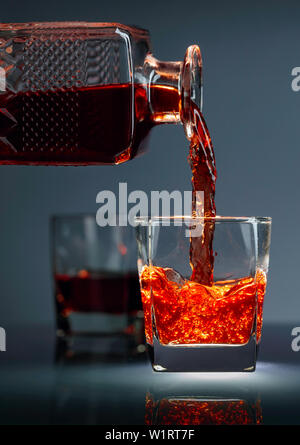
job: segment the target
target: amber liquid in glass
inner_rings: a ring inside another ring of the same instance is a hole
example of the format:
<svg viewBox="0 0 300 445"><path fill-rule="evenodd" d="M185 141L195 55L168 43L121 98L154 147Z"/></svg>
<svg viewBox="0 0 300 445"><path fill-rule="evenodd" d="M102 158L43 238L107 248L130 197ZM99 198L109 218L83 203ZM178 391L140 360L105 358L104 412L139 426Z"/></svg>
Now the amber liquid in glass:
<svg viewBox="0 0 300 445"><path fill-rule="evenodd" d="M166 112L174 113L178 109L179 97L176 89L157 86L151 87L151 100L157 109L156 118L150 111L146 89L145 85L137 85L133 88L131 84L116 84L96 87L65 89L58 90L14 93L8 92L0 93L0 164L64 165L79 165L118 164L133 158L147 147L147 136L151 128L160 122L157 115L160 109L160 103Z"/></svg>
<svg viewBox="0 0 300 445"><path fill-rule="evenodd" d="M133 158L145 149L147 136L153 126L164 122L164 116L180 113L180 96L176 88L159 85L152 86L150 90L150 105L147 89L144 85L118 84L96 87L41 92L11 93L0 93L0 164L84 165L121 163ZM204 225L203 236L190 239L190 262L192 270L191 276L184 286L177 288L176 283L171 282L163 269L145 267L141 274L142 292L145 315L147 340L152 343L152 333L148 289L150 273L154 290L154 304L158 313L156 321L162 344L197 343L244 343L248 341L254 321L256 294L255 280L246 277L236 282L213 283L214 256L213 251L214 224L208 220ZM189 160L192 172L193 200L192 214L197 217L196 191L204 191L203 214L207 217L216 216L215 198L216 169L214 153L209 133L200 110L193 106L193 129L190 141ZM261 299L258 304L258 336L260 336L262 302L266 281L265 274L261 272L258 286ZM95 310L103 310L100 286L99 300L96 304L91 294L88 299ZM74 307L68 303L65 310L82 310L82 305L77 302ZM78 300L72 294L66 299L70 302ZM178 329L170 329L173 324ZM197 314L191 318L191 313Z"/></svg>

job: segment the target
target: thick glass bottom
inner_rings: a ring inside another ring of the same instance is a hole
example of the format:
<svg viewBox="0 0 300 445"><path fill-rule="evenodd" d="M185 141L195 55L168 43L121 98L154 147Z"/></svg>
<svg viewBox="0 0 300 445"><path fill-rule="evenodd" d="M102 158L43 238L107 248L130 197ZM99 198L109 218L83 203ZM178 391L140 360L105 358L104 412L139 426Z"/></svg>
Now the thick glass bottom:
<svg viewBox="0 0 300 445"><path fill-rule="evenodd" d="M93 354L99 356L114 357L131 356L145 352L146 348L145 343L144 332L143 315L140 311L134 314L115 314L93 313L72 313L67 317L57 316L57 356L65 358L74 358L74 356L83 356L83 354Z"/></svg>
<svg viewBox="0 0 300 445"><path fill-rule="evenodd" d="M148 345L148 349L152 365L154 371L161 372L251 372L255 371L258 348L255 334L250 339L248 343L241 345L215 345L209 344L181 346L165 346L160 344L156 338L153 339L153 345Z"/></svg>

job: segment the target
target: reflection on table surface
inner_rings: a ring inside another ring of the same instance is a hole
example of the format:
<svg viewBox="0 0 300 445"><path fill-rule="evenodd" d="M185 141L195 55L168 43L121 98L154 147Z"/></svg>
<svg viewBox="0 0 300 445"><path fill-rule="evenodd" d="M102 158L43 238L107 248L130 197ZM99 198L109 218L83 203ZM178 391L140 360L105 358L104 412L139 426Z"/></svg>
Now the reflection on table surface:
<svg viewBox="0 0 300 445"><path fill-rule="evenodd" d="M13 327L5 326L7 334L7 352L0 354L0 424L105 424L109 425L128 424L166 424L170 425L191 424L247 424L251 423L276 424L300 424L299 406L300 402L300 354L291 351L291 331L293 326L276 326L266 325L263 334L263 340L256 373L154 373L144 354L136 355L127 354L113 358L91 348L90 352L86 354L57 357L54 329L45 326Z"/></svg>
<svg viewBox="0 0 300 445"><path fill-rule="evenodd" d="M236 399L223 399L219 397L211 396L196 396L176 396L163 398L157 401L155 399L151 393L147 393L146 398L146 403L145 424L150 425L252 425L262 423L262 413L260 401L258 398L254 404L246 400Z"/></svg>

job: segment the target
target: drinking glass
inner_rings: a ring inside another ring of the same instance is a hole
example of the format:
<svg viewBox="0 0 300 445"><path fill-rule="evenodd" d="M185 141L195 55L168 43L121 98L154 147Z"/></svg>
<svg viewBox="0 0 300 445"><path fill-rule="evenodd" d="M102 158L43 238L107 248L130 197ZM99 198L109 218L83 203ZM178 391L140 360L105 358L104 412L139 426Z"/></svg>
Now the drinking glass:
<svg viewBox="0 0 300 445"><path fill-rule="evenodd" d="M127 337L133 339L137 346L143 346L143 317L136 263L136 245L134 231L131 227L110 226L100 227L96 224L95 215L77 215L55 216L52 220L52 248L57 328L57 337L92 336L100 336L115 339L114 345L119 337ZM112 343L109 348L113 351L114 347Z"/></svg>
<svg viewBox="0 0 300 445"><path fill-rule="evenodd" d="M142 298L144 310L146 340L154 371L254 371L261 337L264 295L266 290L271 230L271 218L263 217L218 217L208 218L172 217L137 218L138 265ZM192 241L197 243L199 258L204 258L202 250L207 248L205 236L213 237L211 256L206 257L213 263L213 279L211 283L200 283L191 280L192 268L190 262Z"/></svg>

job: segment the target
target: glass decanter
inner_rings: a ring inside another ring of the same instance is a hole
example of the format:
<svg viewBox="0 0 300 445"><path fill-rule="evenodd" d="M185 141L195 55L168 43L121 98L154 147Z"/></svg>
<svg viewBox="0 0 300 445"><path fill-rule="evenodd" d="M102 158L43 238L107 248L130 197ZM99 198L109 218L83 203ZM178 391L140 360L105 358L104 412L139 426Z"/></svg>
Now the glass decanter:
<svg viewBox="0 0 300 445"><path fill-rule="evenodd" d="M147 148L147 137L152 127L164 123L183 123L185 131L189 138L194 104L201 109L201 73L202 63L200 49L195 45L188 47L183 62L160 62L151 53L149 33L145 30L114 23L57 22L47 23L0 24L0 164L65 165L121 164L142 153Z"/></svg>

